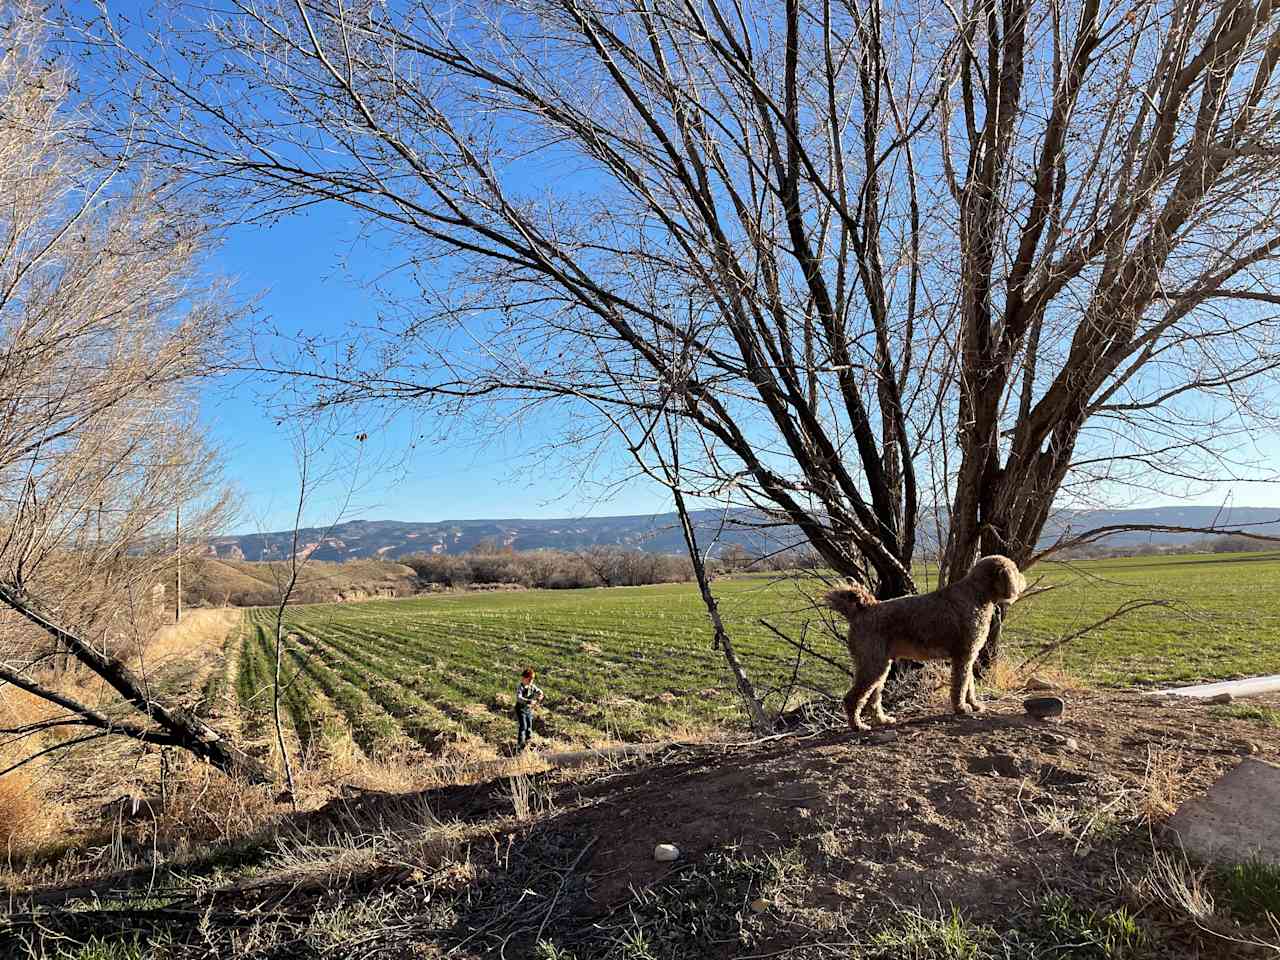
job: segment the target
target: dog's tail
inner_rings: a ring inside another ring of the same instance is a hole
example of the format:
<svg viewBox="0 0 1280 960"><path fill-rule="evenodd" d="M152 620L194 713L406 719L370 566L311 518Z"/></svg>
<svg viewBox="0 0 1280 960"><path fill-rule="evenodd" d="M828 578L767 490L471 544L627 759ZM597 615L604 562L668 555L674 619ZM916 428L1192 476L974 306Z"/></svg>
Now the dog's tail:
<svg viewBox="0 0 1280 960"><path fill-rule="evenodd" d="M846 618L852 621L856 615L876 605L879 601L864 587L854 582L842 588L831 591L825 595L824 600L828 606Z"/></svg>

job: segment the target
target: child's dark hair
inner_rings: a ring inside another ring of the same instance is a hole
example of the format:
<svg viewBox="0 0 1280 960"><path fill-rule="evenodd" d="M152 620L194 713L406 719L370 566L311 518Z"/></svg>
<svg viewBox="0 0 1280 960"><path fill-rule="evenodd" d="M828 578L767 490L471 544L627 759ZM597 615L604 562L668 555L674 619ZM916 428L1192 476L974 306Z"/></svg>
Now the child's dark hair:
<svg viewBox="0 0 1280 960"><path fill-rule="evenodd" d="M526 667L523 671L521 675L522 679L526 678L531 679L535 676L535 672L532 667Z"/></svg>

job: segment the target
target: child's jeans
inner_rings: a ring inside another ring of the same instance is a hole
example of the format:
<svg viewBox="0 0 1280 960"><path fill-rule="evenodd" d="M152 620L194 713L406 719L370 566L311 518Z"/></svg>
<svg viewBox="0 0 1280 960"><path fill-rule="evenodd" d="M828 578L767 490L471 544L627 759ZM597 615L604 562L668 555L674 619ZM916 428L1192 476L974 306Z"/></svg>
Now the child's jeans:
<svg viewBox="0 0 1280 960"><path fill-rule="evenodd" d="M517 745L518 749L523 749L531 738L533 730L533 714L532 710L516 709L517 729Z"/></svg>

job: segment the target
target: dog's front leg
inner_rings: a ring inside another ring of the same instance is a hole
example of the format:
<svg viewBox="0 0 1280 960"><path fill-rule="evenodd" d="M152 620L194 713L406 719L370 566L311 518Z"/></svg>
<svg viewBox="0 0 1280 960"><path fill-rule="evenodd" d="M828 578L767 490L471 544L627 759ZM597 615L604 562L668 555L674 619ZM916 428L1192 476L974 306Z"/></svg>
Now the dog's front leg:
<svg viewBox="0 0 1280 960"><path fill-rule="evenodd" d="M963 656L956 656L951 662L951 702L955 713L962 716L972 712L968 696L968 686L970 675L970 664L967 658Z"/></svg>

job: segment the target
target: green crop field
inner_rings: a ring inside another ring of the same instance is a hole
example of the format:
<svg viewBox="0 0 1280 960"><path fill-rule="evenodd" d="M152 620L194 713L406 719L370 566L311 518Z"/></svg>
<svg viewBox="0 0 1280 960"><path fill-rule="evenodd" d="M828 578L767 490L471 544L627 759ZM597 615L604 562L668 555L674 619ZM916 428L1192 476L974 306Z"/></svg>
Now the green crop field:
<svg viewBox="0 0 1280 960"><path fill-rule="evenodd" d="M682 584L632 588L451 594L412 599L295 607L289 610L285 676L284 708L304 745L344 729L368 752L415 743L432 751L454 741L497 743L510 741L512 692L521 665L533 664L548 695L539 720L542 735L567 743L658 738L685 727L737 723L737 704L720 654L710 648L710 629L695 587ZM1053 652L1049 662L1095 684L1151 684L1280 672L1280 554L1156 557L1044 565L1031 575L1054 589L1016 605L1005 632L1010 658L1015 662L1107 616L1128 601L1158 599L1174 605L1140 608ZM727 625L757 686L768 692L789 687L795 672L795 651L758 623L763 618L844 663L848 654L827 634L806 595L815 584L760 576L718 582L715 587ZM249 611L237 654L237 692L247 720L261 722L270 709L271 611ZM799 669L797 693L813 687L841 693L845 680L833 667L807 657Z"/></svg>

